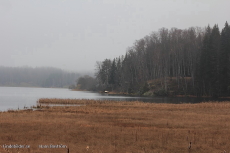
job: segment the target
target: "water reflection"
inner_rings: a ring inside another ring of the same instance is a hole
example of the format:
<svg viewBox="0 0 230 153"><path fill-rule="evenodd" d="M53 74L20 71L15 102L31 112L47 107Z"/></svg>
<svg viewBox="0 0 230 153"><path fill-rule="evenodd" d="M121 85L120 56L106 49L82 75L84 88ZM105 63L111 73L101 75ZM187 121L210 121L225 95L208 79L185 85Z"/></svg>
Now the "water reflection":
<svg viewBox="0 0 230 153"><path fill-rule="evenodd" d="M140 101L144 102L163 103L172 103L176 104L183 103L197 103L207 101L211 101L216 100L216 99L208 98L187 98L181 97L177 98L163 97L138 97L115 95L101 94L93 92L73 91L72 91L68 89L46 88L33 88L13 87L0 87L0 111L6 111L10 109L22 109L25 107L29 108L36 105L37 100L41 98L51 98L72 99L95 99L104 100L125 101ZM226 99L217 99L218 101L223 101L230 100L225 98Z"/></svg>
<svg viewBox="0 0 230 153"><path fill-rule="evenodd" d="M230 101L230 99L228 98L221 98L217 99L204 97L141 97L121 96L115 95L101 94L101 95L105 96L101 98L101 100L105 99L107 100L124 101L122 100L129 101L139 101L143 102L158 103L170 103L174 104L189 103L196 103L212 101L220 101L218 102L225 101Z"/></svg>

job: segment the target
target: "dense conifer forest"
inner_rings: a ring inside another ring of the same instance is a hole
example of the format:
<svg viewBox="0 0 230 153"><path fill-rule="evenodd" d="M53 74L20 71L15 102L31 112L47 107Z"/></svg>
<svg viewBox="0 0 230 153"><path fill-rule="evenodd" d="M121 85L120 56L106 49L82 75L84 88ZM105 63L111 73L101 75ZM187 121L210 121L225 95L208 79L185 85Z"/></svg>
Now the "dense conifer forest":
<svg viewBox="0 0 230 153"><path fill-rule="evenodd" d="M135 42L132 47L127 48L126 55L112 59L106 59L101 62L97 62L96 78L98 82L97 89L102 91L105 90L142 95L161 95L165 96L170 95L184 95L207 96L217 97L230 95L230 27L226 21L224 28L220 31L217 24L212 27L208 26L204 28L194 27L182 30L175 28L170 29L162 28L158 31L151 34Z"/></svg>

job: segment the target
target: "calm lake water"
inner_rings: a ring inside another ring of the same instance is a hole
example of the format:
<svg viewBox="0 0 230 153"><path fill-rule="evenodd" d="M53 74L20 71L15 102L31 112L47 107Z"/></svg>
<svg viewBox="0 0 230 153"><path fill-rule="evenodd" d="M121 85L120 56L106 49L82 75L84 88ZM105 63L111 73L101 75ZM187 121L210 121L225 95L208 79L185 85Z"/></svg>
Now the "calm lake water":
<svg viewBox="0 0 230 153"><path fill-rule="evenodd" d="M0 87L0 111L6 111L10 109L22 109L26 107L36 106L36 103L38 99L43 98L56 98L83 99L99 99L114 100L119 101L123 100L130 101L136 101L136 100L145 102L166 103L197 103L203 101L208 101L213 99L195 98L177 98L155 97L154 98L140 97L120 96L114 95L102 94L90 92L76 91L72 91L68 89L52 88L37 88L15 87Z"/></svg>

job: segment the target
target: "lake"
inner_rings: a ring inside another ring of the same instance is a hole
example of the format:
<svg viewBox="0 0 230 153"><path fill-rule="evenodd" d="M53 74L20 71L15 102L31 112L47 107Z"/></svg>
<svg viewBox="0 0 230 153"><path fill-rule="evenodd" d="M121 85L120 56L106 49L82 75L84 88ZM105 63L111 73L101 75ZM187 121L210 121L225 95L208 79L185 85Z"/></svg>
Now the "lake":
<svg viewBox="0 0 230 153"><path fill-rule="evenodd" d="M112 95L96 93L92 92L78 91L72 91L68 89L58 88L37 88L17 87L0 87L0 111L6 111L10 109L22 109L26 107L36 106L36 103L38 99L43 98L61 98L66 99L64 98L75 99L99 99L122 101L120 100L133 101L137 101L161 103L197 103L203 101L208 101L213 99L211 99L205 98L207 99L201 98L179 98L157 97L152 98L146 97L138 97L124 96Z"/></svg>

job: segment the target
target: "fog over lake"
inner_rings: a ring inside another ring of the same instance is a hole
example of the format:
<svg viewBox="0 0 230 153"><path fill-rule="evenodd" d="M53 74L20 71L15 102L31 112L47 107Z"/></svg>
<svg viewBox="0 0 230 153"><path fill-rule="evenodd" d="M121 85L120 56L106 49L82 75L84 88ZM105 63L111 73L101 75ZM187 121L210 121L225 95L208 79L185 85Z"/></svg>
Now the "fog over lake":
<svg viewBox="0 0 230 153"><path fill-rule="evenodd" d="M224 28L224 24L229 18L230 10L229 8L230 4L229 0L170 0L0 0L0 18L1 22L0 26L1 32L0 38L1 42L0 49L0 65L17 67L20 66L29 66L36 67L47 66L60 68L65 70L76 71L94 71L96 61L101 61L106 58L111 59L125 54L128 47L132 46L135 41L163 27L170 29L174 27L181 29L185 29L191 27L206 27L209 23L212 28L214 24L218 24L220 28Z"/></svg>

